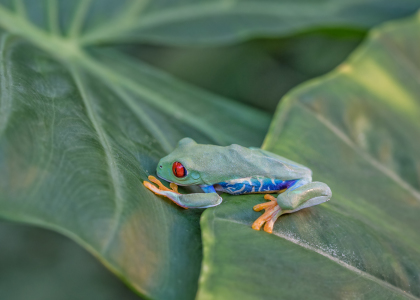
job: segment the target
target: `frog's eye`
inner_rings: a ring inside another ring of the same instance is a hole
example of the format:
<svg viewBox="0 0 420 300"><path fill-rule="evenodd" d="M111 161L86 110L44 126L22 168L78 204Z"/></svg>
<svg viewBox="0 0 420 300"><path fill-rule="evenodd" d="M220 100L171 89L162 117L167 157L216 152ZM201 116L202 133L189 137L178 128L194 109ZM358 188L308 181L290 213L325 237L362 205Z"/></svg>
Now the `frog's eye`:
<svg viewBox="0 0 420 300"><path fill-rule="evenodd" d="M187 173L185 167L179 162L174 162L172 168L173 173L176 177L181 178L181 177L185 177Z"/></svg>

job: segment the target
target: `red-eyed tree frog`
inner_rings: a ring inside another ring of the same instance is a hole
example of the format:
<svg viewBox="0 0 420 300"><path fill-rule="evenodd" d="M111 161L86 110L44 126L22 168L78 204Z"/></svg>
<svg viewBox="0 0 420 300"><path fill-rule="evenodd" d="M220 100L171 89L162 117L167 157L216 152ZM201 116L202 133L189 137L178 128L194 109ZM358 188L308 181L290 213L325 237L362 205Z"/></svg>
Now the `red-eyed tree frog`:
<svg viewBox="0 0 420 300"><path fill-rule="evenodd" d="M323 182L312 182L312 173L310 169L304 166L280 156L258 148L247 148L234 144L226 147L211 145L198 144L190 138L181 139L174 151L159 161L157 168L157 176L166 181L170 182L171 189L167 188L155 177L149 175L149 180L155 183L158 187L145 180L144 185L154 193L169 198L178 205L185 208L206 208L221 205L222 199L217 192L223 192L235 195L254 193L266 194L264 198L270 201L253 206L255 211L266 210L253 224L252 229L259 230L265 222L264 231L271 233L275 222L282 214L290 213L328 201L332 194L330 188ZM199 185L205 193L179 194L177 185L184 186ZM276 199L270 193L279 193Z"/></svg>

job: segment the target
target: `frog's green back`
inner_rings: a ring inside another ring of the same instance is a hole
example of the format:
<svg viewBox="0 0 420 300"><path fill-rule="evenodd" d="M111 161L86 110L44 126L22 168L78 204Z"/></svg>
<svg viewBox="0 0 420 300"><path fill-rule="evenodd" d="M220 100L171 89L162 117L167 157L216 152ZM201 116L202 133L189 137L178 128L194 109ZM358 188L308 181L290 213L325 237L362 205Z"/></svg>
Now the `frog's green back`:
<svg viewBox="0 0 420 300"><path fill-rule="evenodd" d="M251 147L249 149L254 150L252 151L260 152L262 156L263 155L281 161L291 166L293 166L297 168L301 168L309 170L306 166L299 164L282 156L276 154L256 147Z"/></svg>
<svg viewBox="0 0 420 300"><path fill-rule="evenodd" d="M267 151L256 148L248 148L237 145L233 145L225 147L221 146L198 144L190 138L185 138L180 141L174 151L160 161L158 168L158 176L159 174L159 168L162 164L164 170L162 178L182 185L199 184L213 185L214 184L234 179L258 176L275 179L290 180L311 177L311 171L307 168L283 157L274 154ZM171 176L170 168L175 161L180 162L186 169L188 174L186 178L178 178Z"/></svg>

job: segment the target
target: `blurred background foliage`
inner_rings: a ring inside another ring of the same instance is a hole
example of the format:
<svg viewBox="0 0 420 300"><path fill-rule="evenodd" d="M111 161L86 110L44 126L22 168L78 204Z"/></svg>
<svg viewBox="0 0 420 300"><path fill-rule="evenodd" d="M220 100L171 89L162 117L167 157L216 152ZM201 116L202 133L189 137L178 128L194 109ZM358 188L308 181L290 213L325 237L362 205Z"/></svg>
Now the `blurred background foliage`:
<svg viewBox="0 0 420 300"><path fill-rule="evenodd" d="M317 30L285 38L255 39L235 45L230 45L222 47L166 47L150 45L135 45L122 47L123 51L139 58L179 78L213 92L251 105L273 114L281 97L293 87L307 80L329 72L344 60L357 46L363 39L365 32L360 30L342 29L330 29L328 30Z"/></svg>
<svg viewBox="0 0 420 300"><path fill-rule="evenodd" d="M287 36L264 38L257 35L240 43L217 46L162 46L155 43L125 43L117 48L133 57L139 58L181 79L210 91L253 106L273 114L280 98L298 84L328 72L336 67L359 45L366 35L370 25L358 28L342 26L335 26L332 21L327 28L315 28ZM133 293L118 279L82 248L61 235L42 229L1 221L0 226L0 299L28 300L79 299L140 299ZM406 16L416 11L416 6L411 3L397 15L390 4L388 7L389 15L380 21ZM376 19L375 12L367 4L365 16L372 13L372 19ZM391 1L376 1L376 5L382 3L389 5Z"/></svg>

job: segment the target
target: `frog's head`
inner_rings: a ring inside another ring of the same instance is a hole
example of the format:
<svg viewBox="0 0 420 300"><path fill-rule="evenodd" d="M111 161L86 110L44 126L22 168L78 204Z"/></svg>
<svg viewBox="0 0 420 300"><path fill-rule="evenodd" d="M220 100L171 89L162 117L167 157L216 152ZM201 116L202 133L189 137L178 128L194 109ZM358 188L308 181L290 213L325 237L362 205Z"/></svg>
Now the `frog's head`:
<svg viewBox="0 0 420 300"><path fill-rule="evenodd" d="M176 148L168 155L162 158L159 162L157 168L157 173L158 177L167 181L186 186L191 185L199 185L204 183L200 175L200 172L197 170L196 165L189 154L194 152L194 148L198 145L195 141L190 138L185 138L180 140Z"/></svg>

